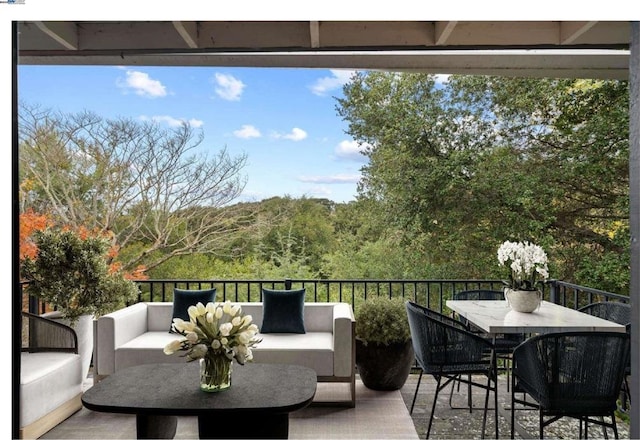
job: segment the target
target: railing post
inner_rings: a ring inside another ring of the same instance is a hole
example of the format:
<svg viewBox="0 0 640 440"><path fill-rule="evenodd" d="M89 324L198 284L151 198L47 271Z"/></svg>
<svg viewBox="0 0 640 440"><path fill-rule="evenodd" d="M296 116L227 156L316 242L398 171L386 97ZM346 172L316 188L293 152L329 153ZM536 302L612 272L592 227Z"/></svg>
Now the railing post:
<svg viewBox="0 0 640 440"><path fill-rule="evenodd" d="M292 284L292 280L289 278L285 278L284 283L285 290L291 290Z"/></svg>
<svg viewBox="0 0 640 440"><path fill-rule="evenodd" d="M550 286L550 302L557 304L559 303L559 298L556 280L550 280L549 284Z"/></svg>

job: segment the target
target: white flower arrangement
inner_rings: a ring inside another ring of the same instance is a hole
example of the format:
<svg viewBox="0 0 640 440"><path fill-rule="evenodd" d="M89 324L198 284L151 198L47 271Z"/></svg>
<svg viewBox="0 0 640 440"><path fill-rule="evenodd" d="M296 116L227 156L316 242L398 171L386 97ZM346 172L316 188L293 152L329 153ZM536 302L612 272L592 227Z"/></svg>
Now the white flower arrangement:
<svg viewBox="0 0 640 440"><path fill-rule="evenodd" d="M227 301L223 303L209 302L206 306L201 303L188 307L188 313L190 318L188 322L175 317L171 327L185 338L172 341L164 347L164 354L171 355L179 351L187 351L184 355L190 361L201 359L208 355L224 355L230 360L234 359L240 364L253 360L252 348L262 340L257 338L258 328L252 321L252 315L244 315L240 305Z"/></svg>
<svg viewBox="0 0 640 440"><path fill-rule="evenodd" d="M548 278L547 256L544 250L539 246L526 241L522 242L514 242L506 241L498 248L497 257L500 265L505 266L508 262L510 268L509 281L504 283L510 288L516 290L536 290L536 284Z"/></svg>

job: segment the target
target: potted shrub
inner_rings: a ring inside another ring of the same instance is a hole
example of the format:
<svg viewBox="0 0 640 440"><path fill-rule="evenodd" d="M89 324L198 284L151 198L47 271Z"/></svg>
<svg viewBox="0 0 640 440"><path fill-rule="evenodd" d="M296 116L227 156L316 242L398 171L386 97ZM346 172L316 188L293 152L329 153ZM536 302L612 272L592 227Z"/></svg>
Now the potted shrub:
<svg viewBox="0 0 640 440"><path fill-rule="evenodd" d="M403 298L374 297L367 300L359 306L356 312L356 363L360 377L364 385L371 389L378 390L396 390L401 388L407 379L414 361L414 357L408 320Z"/></svg>
<svg viewBox="0 0 640 440"><path fill-rule="evenodd" d="M75 329L78 336L78 346L83 362L83 371L86 377L90 365L93 348L93 318L108 313L124 306L127 301L135 300L138 290L134 282L126 279L121 271L107 263L112 244L110 239L104 235L90 234L57 228L48 228L33 233L32 238L37 250L34 257L26 256L22 262L21 273L23 279L29 282L26 288L26 292L36 297L54 309L47 317L61 319Z"/></svg>

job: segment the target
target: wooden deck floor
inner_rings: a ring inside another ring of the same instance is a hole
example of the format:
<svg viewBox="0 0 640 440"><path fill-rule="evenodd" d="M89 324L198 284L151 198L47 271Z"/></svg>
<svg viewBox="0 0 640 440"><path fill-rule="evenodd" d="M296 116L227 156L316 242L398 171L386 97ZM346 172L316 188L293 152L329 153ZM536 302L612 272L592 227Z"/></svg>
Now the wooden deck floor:
<svg viewBox="0 0 640 440"><path fill-rule="evenodd" d="M411 374L402 390L391 392L380 392L369 390L358 380L357 385L357 408L320 407L312 406L292 414L290 422L290 438L309 439L410 439L425 438L427 425L436 383L430 376L424 375L413 414L408 414L418 378L418 374ZM117 439L135 438L135 416L126 415L95 413L84 408L66 421L44 435L43 439ZM475 409L450 409L448 389L439 398L431 435L431 439L480 439L483 397L482 390L475 390L473 400ZM545 438L578 438L578 422L562 420L545 429ZM537 413L533 411L519 411L518 419L525 430L515 434L517 438L536 438L537 428ZM195 418L180 418L176 438L197 438L197 423ZM510 427L508 410L499 416L499 438L510 438ZM506 405L509 398L506 388L506 381L503 377L499 385L499 395L500 405ZM453 405L466 405L466 388L454 392ZM618 421L620 439L629 439L629 425L623 421ZM493 438L495 420L490 412L487 424L487 438ZM602 430L594 426L589 437L602 438ZM324 394L333 390L323 390L318 394Z"/></svg>

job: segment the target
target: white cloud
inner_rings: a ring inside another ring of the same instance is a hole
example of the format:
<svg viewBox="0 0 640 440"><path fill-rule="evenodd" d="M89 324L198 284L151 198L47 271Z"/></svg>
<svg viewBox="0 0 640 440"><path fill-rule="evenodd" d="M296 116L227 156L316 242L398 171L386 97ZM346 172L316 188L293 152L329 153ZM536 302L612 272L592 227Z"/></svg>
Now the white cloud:
<svg viewBox="0 0 640 440"><path fill-rule="evenodd" d="M332 76L319 78L310 88L313 94L320 96L326 96L330 91L341 88L344 84L348 83L352 74L356 72L352 70L334 70L330 70Z"/></svg>
<svg viewBox="0 0 640 440"><path fill-rule="evenodd" d="M307 132L295 126L290 133L283 134L279 133L273 133L272 137L279 139L286 139L294 141L299 141L304 140L308 136Z"/></svg>
<svg viewBox="0 0 640 440"><path fill-rule="evenodd" d="M240 100L240 98L246 85L241 81L231 75L216 73L215 76L215 82L217 85L215 89L216 94L225 100L234 101Z"/></svg>
<svg viewBox="0 0 640 440"><path fill-rule="evenodd" d="M329 198L333 195L332 191L328 188L323 186L312 186L312 187L306 190L305 192L305 196L308 197L325 198Z"/></svg>
<svg viewBox="0 0 640 440"><path fill-rule="evenodd" d="M136 95L152 98L163 97L167 95L166 87L158 80L151 79L147 73L129 70L125 72L126 77L125 79L119 78L117 81L117 86L127 90L131 89Z"/></svg>
<svg viewBox="0 0 640 440"><path fill-rule="evenodd" d="M335 149L336 156L342 158L362 162L366 162L367 158L363 153L369 149L372 145L365 143L361 144L356 141L351 141L345 140L341 141Z"/></svg>
<svg viewBox="0 0 640 440"><path fill-rule="evenodd" d="M176 118L171 116L165 115L157 115L149 117L145 116L141 116L140 119L148 121L149 120L159 123L164 123L172 127L177 127L181 126L185 121L193 128L198 128L203 126L204 122L201 120L193 118L192 119Z"/></svg>
<svg viewBox="0 0 640 440"><path fill-rule="evenodd" d="M435 77L435 82L438 84L444 84L448 83L448 82L450 75L446 74L436 74Z"/></svg>
<svg viewBox="0 0 640 440"><path fill-rule="evenodd" d="M251 125L243 125L240 129L233 131L234 136L238 137L243 139L258 138L262 136L258 129Z"/></svg>
<svg viewBox="0 0 640 440"><path fill-rule="evenodd" d="M361 176L358 174L335 174L337 175L323 176L299 176L298 179L299 181L307 183L324 184L348 184L357 183L360 179Z"/></svg>

